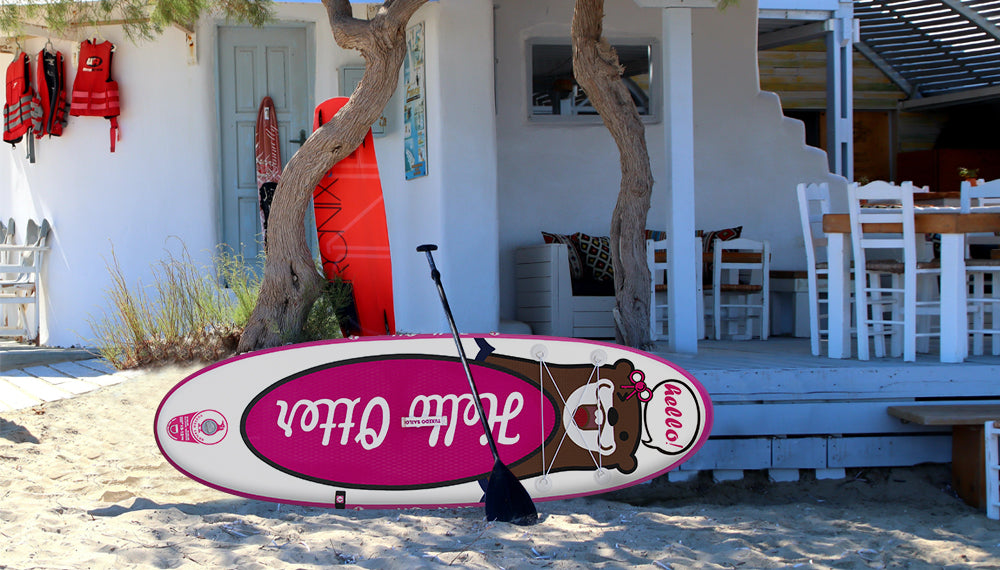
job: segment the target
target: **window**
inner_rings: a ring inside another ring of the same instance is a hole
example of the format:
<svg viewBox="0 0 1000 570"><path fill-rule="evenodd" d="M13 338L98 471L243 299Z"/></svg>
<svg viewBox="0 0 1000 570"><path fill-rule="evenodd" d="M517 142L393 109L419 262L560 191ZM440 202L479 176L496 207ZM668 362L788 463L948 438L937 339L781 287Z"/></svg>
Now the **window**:
<svg viewBox="0 0 1000 570"><path fill-rule="evenodd" d="M533 121L546 122L600 122L600 117L573 76L572 47L568 41L535 39L528 45L530 86L529 116ZM654 83L659 76L655 67L658 59L653 55L658 53L656 42L647 40L612 42L624 71L622 78L632 97L640 116L649 123L658 119L658 87Z"/></svg>

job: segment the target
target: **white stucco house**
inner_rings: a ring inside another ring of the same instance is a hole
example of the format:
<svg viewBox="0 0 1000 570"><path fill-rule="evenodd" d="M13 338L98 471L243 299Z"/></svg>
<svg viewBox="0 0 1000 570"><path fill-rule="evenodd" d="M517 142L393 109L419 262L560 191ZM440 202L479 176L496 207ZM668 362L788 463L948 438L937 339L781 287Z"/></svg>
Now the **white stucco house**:
<svg viewBox="0 0 1000 570"><path fill-rule="evenodd" d="M79 38L31 37L22 44L32 58L48 41L68 56L85 37L102 37L117 44L112 70L121 87L121 139L114 153L109 152L107 120L72 117L63 137L38 140L33 163L27 160L23 144L0 151L0 217L24 224L28 218L49 219L53 229L46 272L40 341L53 347L89 344L88 316L103 312L103 293L111 280L104 266L113 249L128 280L150 282L150 266L180 239L196 260L207 263L218 243L253 242L256 220L253 183L253 123L260 98L270 94L278 104L285 161L297 147L293 140L311 131L313 106L346 90L344 69L363 65L360 55L337 47L320 3L278 3L275 21L258 30L205 16L190 33L171 27L156 41L132 45L115 25L78 29ZM606 235L619 186L618 153L605 127L592 117L553 114L533 97L532 66L551 61L569 44L573 0L441 0L422 6L410 23L425 26L428 175L407 181L404 170L403 98L397 93L386 110L386 132L376 140L391 243L397 329L410 332L443 332L448 330L418 244L437 242L439 265L461 330L486 333L515 318L513 255L517 247L541 242L540 231ZM709 0L606 0L605 36L615 45L640 47L650 71L646 132L656 183L647 226L677 237L740 224L745 236L772 242L774 269L801 269L805 263L794 188L801 181L828 182L841 189L850 175L849 159L829 161L825 153L805 145L802 123L783 117L777 95L760 91L757 58L759 3L745 0L721 12ZM672 349L696 352L694 279L688 276L672 285L672 322L683 323L671 339ZM827 0L769 0L773 14L800 14L850 26L850 4ZM677 247L671 262L693 267L693 249ZM829 34L850 49L851 31L831 26ZM67 56L67 76L71 80L78 62ZM14 54L2 53L0 61L6 68ZM355 13L364 17L367 7L358 3Z"/></svg>

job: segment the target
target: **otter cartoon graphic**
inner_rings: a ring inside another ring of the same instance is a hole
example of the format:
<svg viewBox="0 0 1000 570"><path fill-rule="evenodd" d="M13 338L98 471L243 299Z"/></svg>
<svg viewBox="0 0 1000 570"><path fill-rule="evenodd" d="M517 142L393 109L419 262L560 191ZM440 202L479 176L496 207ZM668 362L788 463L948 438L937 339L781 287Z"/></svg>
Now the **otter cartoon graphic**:
<svg viewBox="0 0 1000 570"><path fill-rule="evenodd" d="M641 443L667 454L684 453L686 445L675 443L684 439L684 434L668 431L670 417L655 418L660 415L668 416L667 407L647 409L656 394L666 405L670 394L679 389L663 382L657 386L648 386L642 371L636 370L629 360L623 359L595 368L594 364L559 365L549 364L540 372L539 361L496 354L486 339L477 338L479 350L475 360L480 364L508 371L538 385L551 397L561 398L566 402L561 416L537 452L510 466L513 473L520 478L564 471L606 469L615 469L626 474L633 472L637 465L636 453ZM665 428L658 429L660 421Z"/></svg>

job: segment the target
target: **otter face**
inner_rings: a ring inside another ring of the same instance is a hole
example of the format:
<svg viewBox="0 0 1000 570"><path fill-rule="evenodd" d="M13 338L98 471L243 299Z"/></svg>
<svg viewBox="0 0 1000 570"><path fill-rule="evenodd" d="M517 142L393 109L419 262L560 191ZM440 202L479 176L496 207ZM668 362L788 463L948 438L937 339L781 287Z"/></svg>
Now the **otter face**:
<svg viewBox="0 0 1000 570"><path fill-rule="evenodd" d="M615 385L607 379L601 379L594 383L583 386L575 390L568 398L563 413L563 426L569 438L579 447L606 456L612 455L616 449L616 436L614 427L618 422L618 411L613 408L613 400Z"/></svg>

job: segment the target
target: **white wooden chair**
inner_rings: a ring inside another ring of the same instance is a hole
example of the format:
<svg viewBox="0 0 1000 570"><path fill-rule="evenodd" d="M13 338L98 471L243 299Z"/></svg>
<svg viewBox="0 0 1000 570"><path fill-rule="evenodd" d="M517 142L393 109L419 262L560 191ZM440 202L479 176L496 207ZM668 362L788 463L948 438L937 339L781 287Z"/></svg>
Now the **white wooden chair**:
<svg viewBox="0 0 1000 570"><path fill-rule="evenodd" d="M716 340L722 339L722 322L727 322L727 333L735 339L745 340L755 337L754 320L759 323L759 335L762 340L767 340L769 332L769 280L770 242L738 238L733 240L723 241L716 239L714 244L712 285L714 332ZM742 331L738 330L742 322Z"/></svg>
<svg viewBox="0 0 1000 570"><path fill-rule="evenodd" d="M667 282L668 261L667 256L667 249L669 240L647 240L647 262L651 275L650 326L651 340L666 340L669 334L668 317ZM698 315L698 339L704 338L704 298L702 288L702 241L700 236L696 236L694 243L696 264L695 275L697 286L697 306L696 311Z"/></svg>
<svg viewBox="0 0 1000 570"><path fill-rule="evenodd" d="M972 337L972 351L974 355L982 355L984 351L984 342L986 334L991 337L991 351L993 355L1000 355L1000 290L997 286L1000 282L1000 259L974 259L971 255L971 248L976 245L987 245L1000 246L1000 239L994 234L966 234L966 271L970 290L968 300L971 317L969 333ZM964 213L969 213L973 207L1000 206L1000 179L987 182L979 179L974 187L968 180L961 183L960 202L960 210Z"/></svg>
<svg viewBox="0 0 1000 570"><path fill-rule="evenodd" d="M650 332L652 341L662 340L666 339L668 334L667 315L668 310L667 295L667 248L668 240L647 240L646 244L647 264L651 274L650 319Z"/></svg>
<svg viewBox="0 0 1000 570"><path fill-rule="evenodd" d="M869 360L869 333L874 331L876 338L876 356L883 357L886 326L893 341L893 354L898 355L900 348L905 361L916 361L916 338L937 334L928 330L917 332L918 316L939 315L940 302L938 298L926 301L918 301L918 275L940 275L940 262L918 262L916 236L914 226L913 186L908 181L899 186L877 180L863 187L853 182L847 187L855 270L855 304L857 327L858 357L862 360ZM899 234L866 232L864 224L899 224L903 231ZM882 280L885 273L892 276L888 285ZM876 257L869 259L869 251L878 252ZM896 257L885 258L886 250Z"/></svg>
<svg viewBox="0 0 1000 570"><path fill-rule="evenodd" d="M49 222L45 219L40 226L33 220L29 220L25 234L25 245L0 245L0 250L7 255L0 267L0 306L13 305L17 313L13 319L8 319L0 329L0 336L15 336L38 342L40 326L40 309L41 275L45 251L49 250L46 244L50 230ZM31 320L28 314L29 305L33 310Z"/></svg>
<svg viewBox="0 0 1000 570"><path fill-rule="evenodd" d="M821 307L828 304L825 282L828 276L829 268L827 257L827 238L822 229L822 221L823 215L830 213L830 195L828 183L814 184L799 183L796 187L807 262L807 272L811 350L813 355L820 356L820 343L828 337L827 312ZM819 285L822 278L824 285Z"/></svg>

